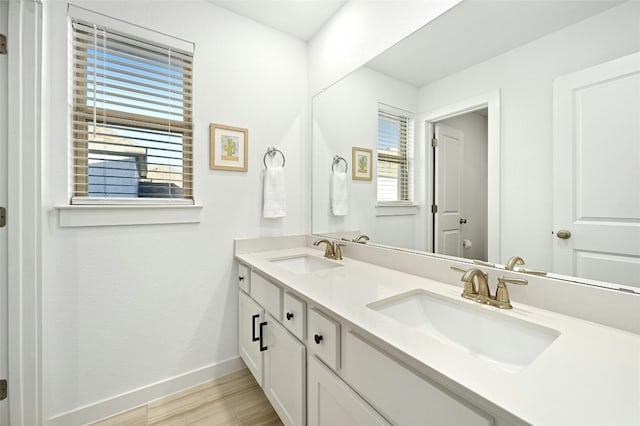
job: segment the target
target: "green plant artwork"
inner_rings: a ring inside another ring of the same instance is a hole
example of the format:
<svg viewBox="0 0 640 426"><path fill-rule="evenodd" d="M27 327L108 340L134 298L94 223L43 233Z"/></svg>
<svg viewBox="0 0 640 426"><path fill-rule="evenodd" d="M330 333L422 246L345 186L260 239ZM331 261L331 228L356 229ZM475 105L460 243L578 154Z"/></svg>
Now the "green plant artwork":
<svg viewBox="0 0 640 426"><path fill-rule="evenodd" d="M222 152L225 153L221 155L222 160L233 161L239 161L238 153L238 149L239 145L237 136L226 135L222 135L221 138Z"/></svg>
<svg viewBox="0 0 640 426"><path fill-rule="evenodd" d="M359 155L358 158L358 173L367 174L368 172L368 160L366 155Z"/></svg>

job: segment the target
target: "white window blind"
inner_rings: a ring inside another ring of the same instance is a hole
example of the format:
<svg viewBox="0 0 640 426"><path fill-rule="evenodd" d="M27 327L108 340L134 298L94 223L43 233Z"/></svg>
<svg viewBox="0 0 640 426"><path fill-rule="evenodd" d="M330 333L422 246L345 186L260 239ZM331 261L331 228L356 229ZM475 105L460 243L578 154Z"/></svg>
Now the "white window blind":
<svg viewBox="0 0 640 426"><path fill-rule="evenodd" d="M72 203L88 203L109 200L136 199L169 201L192 200L192 55L99 26L74 19L72 23L73 33L73 146L74 158Z"/></svg>
<svg viewBox="0 0 640 426"><path fill-rule="evenodd" d="M413 200L413 183L412 179L413 169L413 119L409 113L405 113L400 110L380 107L378 113L377 171L377 199L379 203L410 204Z"/></svg>

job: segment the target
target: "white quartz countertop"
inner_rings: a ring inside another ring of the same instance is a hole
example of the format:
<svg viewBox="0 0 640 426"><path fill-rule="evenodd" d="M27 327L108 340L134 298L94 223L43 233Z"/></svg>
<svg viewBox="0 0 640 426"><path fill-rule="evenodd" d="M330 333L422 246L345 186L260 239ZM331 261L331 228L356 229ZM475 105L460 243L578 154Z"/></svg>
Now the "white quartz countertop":
<svg viewBox="0 0 640 426"><path fill-rule="evenodd" d="M337 262L344 266L298 275L274 264L269 260L305 254L322 257L323 252L307 247L237 254L236 258L264 276L281 284L375 337L391 348L423 365L425 374L433 376L434 371L455 389L465 389L527 423L538 425L640 425L640 339L638 335L512 301L513 310L500 310L461 298L459 287L348 258ZM417 289L421 289L456 300L556 330L560 336L529 365L517 372L509 372L460 348L441 341L409 327L367 307L370 303ZM493 291L496 283L490 283Z"/></svg>

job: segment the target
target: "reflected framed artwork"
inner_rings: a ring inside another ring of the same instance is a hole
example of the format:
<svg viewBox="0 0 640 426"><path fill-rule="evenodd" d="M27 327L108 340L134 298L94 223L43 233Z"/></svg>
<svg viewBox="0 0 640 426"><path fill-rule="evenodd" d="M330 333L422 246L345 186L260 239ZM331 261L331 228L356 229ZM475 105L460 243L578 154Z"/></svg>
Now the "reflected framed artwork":
<svg viewBox="0 0 640 426"><path fill-rule="evenodd" d="M356 147L352 147L352 180L363 180L372 181L372 150L364 148Z"/></svg>
<svg viewBox="0 0 640 426"><path fill-rule="evenodd" d="M211 123L210 128L210 168L219 170L248 171L248 130L241 128Z"/></svg>

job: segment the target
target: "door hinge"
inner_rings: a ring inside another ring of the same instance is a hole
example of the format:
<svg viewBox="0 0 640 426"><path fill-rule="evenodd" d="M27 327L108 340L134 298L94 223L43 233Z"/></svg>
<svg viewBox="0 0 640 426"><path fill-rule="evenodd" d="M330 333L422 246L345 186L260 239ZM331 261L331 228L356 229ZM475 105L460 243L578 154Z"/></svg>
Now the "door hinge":
<svg viewBox="0 0 640 426"><path fill-rule="evenodd" d="M6 379L1 379L0 382L0 400L3 400L7 398L8 394L8 383Z"/></svg>
<svg viewBox="0 0 640 426"><path fill-rule="evenodd" d="M4 207L0 207L0 228L5 227L6 225L6 208Z"/></svg>
<svg viewBox="0 0 640 426"><path fill-rule="evenodd" d="M432 204L431 208L431 212L435 214L436 213L438 212L438 205L436 204Z"/></svg>
<svg viewBox="0 0 640 426"><path fill-rule="evenodd" d="M438 145L438 139L434 137L432 140L432 144L431 142L433 148L436 148Z"/></svg>
<svg viewBox="0 0 640 426"><path fill-rule="evenodd" d="M4 55L7 54L7 40L6 35L2 34L0 34L0 54Z"/></svg>

